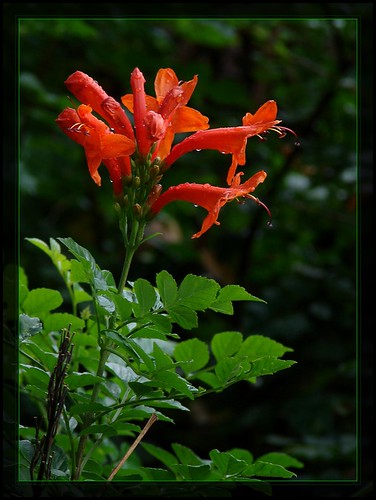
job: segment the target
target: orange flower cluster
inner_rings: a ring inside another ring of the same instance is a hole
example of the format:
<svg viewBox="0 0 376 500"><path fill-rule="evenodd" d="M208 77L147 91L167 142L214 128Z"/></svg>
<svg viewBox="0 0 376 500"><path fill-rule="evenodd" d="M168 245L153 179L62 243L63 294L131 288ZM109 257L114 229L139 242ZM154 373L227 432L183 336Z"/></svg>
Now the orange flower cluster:
<svg viewBox="0 0 376 500"><path fill-rule="evenodd" d="M267 174L261 170L244 182L239 181L244 172L237 172L238 166L245 165L247 140L254 135L260 137L269 130L275 131L283 137L289 129L280 126L277 118L277 106L274 100L267 101L255 114L246 113L240 126L210 129L209 120L198 111L186 106L198 82L197 74L191 81L180 82L172 69L159 69L154 83L155 97L145 95L145 79L141 71L135 67L130 80L132 92L121 97L122 103L133 116L133 126L120 103L111 97L87 74L77 70L64 82L70 91L82 104L76 109L67 108L59 115L56 121L65 134L84 147L85 153L90 174L96 184L101 185L101 178L97 170L103 162L113 183L114 194L117 198L122 195L125 184L135 175L134 166L141 163L161 175L154 175L152 183L148 183L147 209L150 215L155 215L167 204L176 200L182 200L201 206L208 211L200 231L191 237L198 238L214 224L218 224L219 210L228 202L237 198L250 198L265 207L260 201L251 194L259 184L265 180ZM224 188L205 184L186 183L171 187L164 192L158 183L166 171L179 158L191 150L211 149L232 155L232 161L227 174L228 187ZM176 133L194 132L179 143L173 146ZM94 116L93 111L103 119Z"/></svg>

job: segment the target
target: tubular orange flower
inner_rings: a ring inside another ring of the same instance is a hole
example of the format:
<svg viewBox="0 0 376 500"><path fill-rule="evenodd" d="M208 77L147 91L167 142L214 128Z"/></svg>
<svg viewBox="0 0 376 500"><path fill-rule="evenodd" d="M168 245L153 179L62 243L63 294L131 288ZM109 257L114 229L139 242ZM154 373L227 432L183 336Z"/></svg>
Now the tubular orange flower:
<svg viewBox="0 0 376 500"><path fill-rule="evenodd" d="M82 103L88 105L106 121L117 133L125 135L131 139L135 139L132 126L125 112L117 101L108 95L96 81L86 74L80 71L76 71L64 82L69 91Z"/></svg>
<svg viewBox="0 0 376 500"><path fill-rule="evenodd" d="M97 185L101 186L101 178L98 172L98 169L102 161L108 169L112 180L114 184L114 190L115 194L121 193L121 186L122 166L119 162L120 158L124 156L128 156L134 152L135 148L134 141L125 136L120 134L112 133L106 124L92 115L92 107L82 104L75 110L71 108L66 108L58 117L56 121L62 130L72 139L84 147L90 174Z"/></svg>
<svg viewBox="0 0 376 500"><path fill-rule="evenodd" d="M174 71L170 68L159 70L156 76L154 85L155 89L156 97L145 95L146 112L142 109L142 118L140 119L140 109L136 107L136 99L139 100L138 93L124 95L121 100L125 107L134 114L136 122L136 116L145 126L145 132L148 136L149 140L158 142L155 149L154 156L158 156L162 159L166 157L169 152L176 133L193 132L200 130L204 130L208 128L208 118L204 116L198 111L190 107L186 106L196 86L198 80L197 75L191 80L187 82L179 83L178 79Z"/></svg>
<svg viewBox="0 0 376 500"><path fill-rule="evenodd" d="M285 131L294 132L284 127L279 126L280 120L276 120L277 108L275 101L270 100L263 104L254 115L247 113L243 118L243 125L238 127L232 127L213 129L197 132L188 137L178 144L174 146L164 161L165 165L169 167L181 156L193 150L210 149L214 149L224 153L228 153L232 154L232 163L229 169L227 177L227 183L231 185L235 175L237 166L245 164L246 158L245 154L247 142L247 139L253 136L259 136L269 130L277 131L281 136L285 136Z"/></svg>
<svg viewBox="0 0 376 500"><path fill-rule="evenodd" d="M254 191L257 186L264 181L267 175L265 171L259 171L244 183L240 185L240 174L234 177L232 185L227 188L216 187L209 184L204 184L186 183L171 187L164 192L151 206L151 212L156 215L164 206L173 201L182 200L201 206L207 210L208 214L204 220L200 231L194 234L191 238L198 238L203 234L214 224L219 225L218 218L220 210L225 204L236 198L245 197L253 199L255 202L261 205L270 213L265 205L252 195L248 194Z"/></svg>

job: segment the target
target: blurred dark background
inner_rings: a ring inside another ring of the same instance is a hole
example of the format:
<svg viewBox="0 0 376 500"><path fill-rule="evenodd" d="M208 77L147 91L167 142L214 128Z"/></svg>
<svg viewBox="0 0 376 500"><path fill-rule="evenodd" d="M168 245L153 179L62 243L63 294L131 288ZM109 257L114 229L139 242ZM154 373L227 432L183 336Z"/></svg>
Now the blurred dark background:
<svg viewBox="0 0 376 500"><path fill-rule="evenodd" d="M372 17L372 4L254 4L247 8L233 3L231 15L217 15L215 4L203 15L193 6L185 17L184 4L168 4L168 17L133 18L126 5L109 3L98 6L99 16L82 15L81 4L49 4L48 17L38 4L24 4L24 19L19 20L19 212L20 262L28 275L30 288L63 286L46 256L23 238L71 237L90 250L101 267L112 271L116 279L120 276L123 254L116 216L112 207L112 191L105 169L101 166L102 188L98 188L89 176L82 148L68 139L55 124L56 116L71 103L63 81L76 70L87 72L116 100L130 91L130 73L137 65L146 77L146 93L154 95L154 78L159 68L172 67L180 80L188 80L198 73L198 84L189 104L210 118L211 127L238 126L247 110L254 113L267 99L276 99L282 124L299 134L299 148L292 134L281 140L272 132L264 143L253 137L248 143L245 177L263 168L269 175L256 194L273 212L273 227L267 227L267 214L254 203L230 204L221 210L220 223L196 241L190 236L200 228L204 212L184 202L171 204L152 222L150 230L165 233L144 246L137 256L129 278L143 277L154 283L156 273L166 268L178 281L191 272L216 279L222 285L235 282L266 301L268 305L239 303L233 316L201 314L198 330L182 334L207 339L219 331L238 330L246 336L257 332L295 349L288 357L299 362L296 366L260 381L256 386L238 384L222 393L190 403L191 414L171 413L177 425L158 423L148 440L168 449L171 442L180 442L205 458L211 449L247 448L257 456L268 451L286 451L306 463L298 475L301 480L349 481L359 478L360 464L363 475L370 478L370 443L366 434L359 433L361 422L365 430L370 423L371 403L370 365L366 355L372 346L366 332L370 325L359 328L359 319L367 303L369 272L363 278L359 255L369 256L368 240L361 246L362 236L369 230L371 202L371 134L360 135L371 120L369 23ZM164 188L183 182L205 182L223 186L231 157L214 151L190 153L176 162L163 179Z"/></svg>

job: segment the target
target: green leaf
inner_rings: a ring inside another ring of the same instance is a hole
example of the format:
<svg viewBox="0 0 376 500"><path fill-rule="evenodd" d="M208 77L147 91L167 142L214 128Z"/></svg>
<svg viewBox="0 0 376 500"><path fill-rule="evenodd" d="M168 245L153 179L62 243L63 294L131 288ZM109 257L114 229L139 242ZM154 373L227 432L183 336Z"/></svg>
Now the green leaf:
<svg viewBox="0 0 376 500"><path fill-rule="evenodd" d="M27 353L33 354L37 360L39 360L43 366L45 366L51 373L56 365L58 355L57 353L47 352L46 350L42 350L39 345L35 344L32 340L26 340L22 345L24 351Z"/></svg>
<svg viewBox="0 0 376 500"><path fill-rule="evenodd" d="M59 237L58 240L62 242L78 260L78 261L82 263L83 267L86 271L91 271L90 277L93 275L96 268L96 263L94 258L88 250L81 246L77 243L71 238L63 238Z"/></svg>
<svg viewBox="0 0 376 500"><path fill-rule="evenodd" d="M156 313L152 313L148 315L147 315L145 319L152 322L158 329L159 330L164 333L170 333L172 329L172 325L171 320L166 314Z"/></svg>
<svg viewBox="0 0 376 500"><path fill-rule="evenodd" d="M293 349L286 347L278 342L267 337L260 335L251 335L245 339L242 345L237 354L237 356L248 356L250 360L254 360L264 356L268 356L281 357L284 353L293 351Z"/></svg>
<svg viewBox="0 0 376 500"><path fill-rule="evenodd" d="M75 259L71 259L71 273L70 277L72 282L77 283L90 283L90 277L91 275L84 266L81 262Z"/></svg>
<svg viewBox="0 0 376 500"><path fill-rule="evenodd" d="M175 347L173 355L176 361L183 362L185 363L181 365L182 370L187 374L198 370L202 368L208 363L209 359L209 351L208 347L206 343L198 339L190 339L179 343Z"/></svg>
<svg viewBox="0 0 376 500"><path fill-rule="evenodd" d="M212 459L213 463L218 469L220 473L223 478L227 478L238 475L248 467L247 462L236 458L228 452L219 452L216 448L209 453L210 458Z"/></svg>
<svg viewBox="0 0 376 500"><path fill-rule="evenodd" d="M42 331L43 326L39 318L35 317L31 317L25 314L21 314L19 318L20 332L20 337L21 341L22 341Z"/></svg>
<svg viewBox="0 0 376 500"><path fill-rule="evenodd" d="M196 311L204 310L210 306L214 300L219 289L218 283L211 279L200 276L197 276L190 274L185 277L180 286L178 292L178 299L179 303Z"/></svg>
<svg viewBox="0 0 376 500"><path fill-rule="evenodd" d="M23 311L27 314L31 316L37 316L42 318L52 310L57 308L63 303L63 299L60 293L56 290L45 288L38 288L30 291L23 303Z"/></svg>
<svg viewBox="0 0 376 500"><path fill-rule="evenodd" d="M158 383L160 381L164 382L161 387L165 387L171 389L173 388L179 391L193 401L194 397L193 393L198 390L190 384L184 378L180 377L177 373L169 371L164 371L162 372L158 372L155 377L155 380L151 381L154 383Z"/></svg>
<svg viewBox="0 0 376 500"><path fill-rule="evenodd" d="M292 472L287 470L283 466L258 460L253 464L245 469L242 475L245 476L271 477L290 478L297 475Z"/></svg>
<svg viewBox="0 0 376 500"><path fill-rule="evenodd" d="M67 376L65 380L70 390L77 389L75 388L81 387L90 386L95 384L99 382L103 382L104 380L102 377L96 376L90 373L86 372L79 373L75 372Z"/></svg>
<svg viewBox="0 0 376 500"><path fill-rule="evenodd" d="M161 399L157 399L149 401L149 404L153 405L153 407L167 408L179 410L184 411L190 411L187 407L183 406L180 402L173 399L167 399L159 400Z"/></svg>
<svg viewBox="0 0 376 500"><path fill-rule="evenodd" d="M144 481L170 481L174 479L173 475L168 471L163 469L146 467L139 467L139 469L137 469L137 473L140 472Z"/></svg>
<svg viewBox="0 0 376 500"><path fill-rule="evenodd" d="M50 374L40 368L20 363L19 366L21 369L21 371L25 373L29 382L46 391L48 387L50 379Z"/></svg>
<svg viewBox="0 0 376 500"><path fill-rule="evenodd" d="M215 301L210 305L210 309L214 310L214 311L226 314L233 314L233 308L232 301L256 301L266 303L265 301L254 296L249 293L242 287L238 285L227 285L219 291L219 293Z"/></svg>
<svg viewBox="0 0 376 500"><path fill-rule="evenodd" d="M191 309L182 305L175 305L168 309L168 312L172 320L181 326L184 330L189 330L198 326L198 320L197 313Z"/></svg>
<svg viewBox="0 0 376 500"><path fill-rule="evenodd" d="M181 479L192 481L203 481L209 478L211 474L210 465L192 465L180 464L176 464L171 466L171 468L176 475L177 475L178 479L183 478Z"/></svg>
<svg viewBox="0 0 376 500"><path fill-rule="evenodd" d="M52 313L45 318L44 323L44 330L47 332L56 331L60 331L64 328L68 328L71 324L70 330L71 332L81 330L84 328L85 324L84 320L73 315L68 313Z"/></svg>
<svg viewBox="0 0 376 500"><path fill-rule="evenodd" d="M116 309L117 313L119 316L121 321L126 321L131 317L132 313L132 303L122 296L118 294L113 294L112 300L113 300L116 305Z"/></svg>
<svg viewBox="0 0 376 500"><path fill-rule="evenodd" d="M60 274L62 275L65 281L67 281L67 272L69 271L71 264L67 257L61 253L61 248L56 239L50 238L50 247L43 241L39 239L35 238L26 238L26 240L38 247L40 249L49 256Z"/></svg>
<svg viewBox="0 0 376 500"><path fill-rule="evenodd" d="M199 373L195 375L195 378L203 382L208 385L212 388L219 388L221 384L218 378L214 373L210 372L202 372L204 373Z"/></svg>
<svg viewBox="0 0 376 500"><path fill-rule="evenodd" d="M87 413L96 413L107 410L107 406L105 406L99 403L79 403L72 405L69 410L69 414L70 416L79 415L83 415Z"/></svg>
<svg viewBox="0 0 376 500"><path fill-rule="evenodd" d="M234 457L239 460L243 460L244 461L249 465L253 464L254 458L251 452L245 449L235 448L232 449L228 451L233 457Z"/></svg>
<svg viewBox="0 0 376 500"><path fill-rule="evenodd" d="M162 332L158 329L152 326L148 326L135 331L134 334L132 331L129 335L129 337L134 339L137 338L141 338L145 339L149 338L154 339L167 340L166 333Z"/></svg>
<svg viewBox="0 0 376 500"><path fill-rule="evenodd" d="M176 464L177 460L175 456L169 452L157 446L153 445L149 443L141 442L142 446L146 451L165 465L170 468L172 465Z"/></svg>
<svg viewBox="0 0 376 500"><path fill-rule="evenodd" d="M115 306L114 302L107 297L103 295L97 295L97 302L99 306L105 310L105 312L110 314L114 312L115 310Z"/></svg>
<svg viewBox="0 0 376 500"><path fill-rule="evenodd" d="M296 363L296 361L285 360L281 360L274 357L267 356L262 358L255 360L251 362L251 371L247 374L247 378L258 377L258 376L269 375L273 374L281 370L288 368Z"/></svg>
<svg viewBox="0 0 376 500"><path fill-rule="evenodd" d="M87 302L89 302L93 300L92 296L85 292L81 286L77 283L73 283L73 289L76 303Z"/></svg>
<svg viewBox="0 0 376 500"><path fill-rule="evenodd" d="M28 440L21 440L19 443L19 450L21 454L26 460L30 464L32 460L35 452L35 446Z"/></svg>
<svg viewBox="0 0 376 500"><path fill-rule="evenodd" d="M91 425L91 426L82 430L79 434L82 435L99 434L103 434L106 436L114 436L118 434L118 431L113 426L106 424L94 424L96 425Z"/></svg>
<svg viewBox="0 0 376 500"><path fill-rule="evenodd" d="M284 467L290 467L303 468L304 464L295 458L285 453L279 452L271 452L258 457L257 461L267 462L283 466Z"/></svg>
<svg viewBox="0 0 376 500"><path fill-rule="evenodd" d="M213 338L211 342L211 348L214 355L217 361L220 361L222 358L231 356L235 354L239 349L243 341L243 337L241 333L237 332L230 331L216 334Z"/></svg>
<svg viewBox="0 0 376 500"><path fill-rule="evenodd" d="M151 407L142 405L139 405L134 408L125 408L121 415L121 420L143 420L150 417L152 414L156 414L159 420L168 422L173 423L173 420L160 412Z"/></svg>
<svg viewBox="0 0 376 500"><path fill-rule="evenodd" d="M187 447L177 443L174 443L171 445L173 450L181 463L189 465L201 465L205 464L205 461L203 460L191 450L191 449Z"/></svg>
<svg viewBox="0 0 376 500"><path fill-rule="evenodd" d="M157 274L156 278L156 282L158 290L165 308L167 309L176 302L178 289L177 284L175 280L167 271L164 270Z"/></svg>
<svg viewBox="0 0 376 500"><path fill-rule="evenodd" d="M215 367L215 372L221 385L225 385L230 382L238 376L242 371L242 367L239 360L235 358L224 358L219 361Z"/></svg>
<svg viewBox="0 0 376 500"><path fill-rule="evenodd" d="M173 366L173 361L170 356L167 355L160 347L157 343L154 343L153 348L152 354L154 358L155 362L155 369L158 370L163 370Z"/></svg>
<svg viewBox="0 0 376 500"><path fill-rule="evenodd" d="M137 299L137 314L135 310L136 317L145 315L154 305L156 301L156 292L153 286L145 279L139 278L134 284L134 291L136 295Z"/></svg>

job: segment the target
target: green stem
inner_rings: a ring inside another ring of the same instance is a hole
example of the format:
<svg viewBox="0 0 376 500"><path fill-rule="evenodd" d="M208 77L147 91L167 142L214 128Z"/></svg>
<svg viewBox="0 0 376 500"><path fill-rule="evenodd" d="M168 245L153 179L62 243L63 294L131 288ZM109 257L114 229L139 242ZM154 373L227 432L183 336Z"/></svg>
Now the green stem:
<svg viewBox="0 0 376 500"><path fill-rule="evenodd" d="M126 248L126 252L123 267L122 272L119 283L118 293L121 294L125 286L128 276L129 271L134 255L141 243L143 238L146 223L144 221L140 222L134 219L132 226L131 233L129 238L129 242Z"/></svg>

